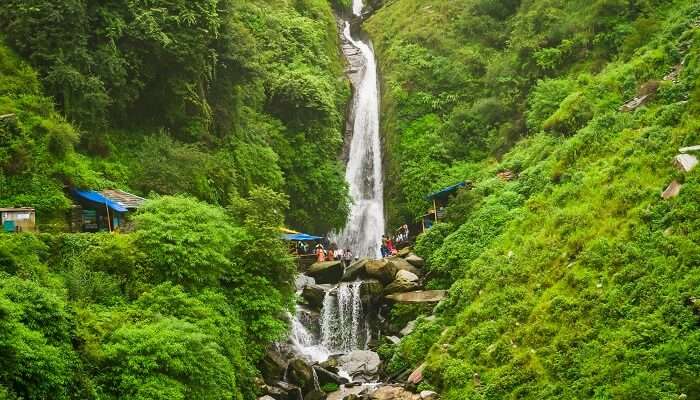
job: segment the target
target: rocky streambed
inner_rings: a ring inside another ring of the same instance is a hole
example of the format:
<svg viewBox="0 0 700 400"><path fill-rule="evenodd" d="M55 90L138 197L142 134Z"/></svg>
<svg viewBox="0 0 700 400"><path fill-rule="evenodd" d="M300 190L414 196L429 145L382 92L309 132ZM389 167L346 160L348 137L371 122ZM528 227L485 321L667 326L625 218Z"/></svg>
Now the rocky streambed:
<svg viewBox="0 0 700 400"><path fill-rule="evenodd" d="M294 315L290 315L290 335L286 342L277 344L268 350L261 366L264 376L261 388L265 395L262 400L311 400L324 399L347 400L370 399L379 400L402 399L436 399L438 395L432 392L416 392L416 385L420 382L421 370L413 371L393 379L386 374L380 356L374 351L381 340L395 343L411 332L412 324L402 327L391 326L387 317L389 310L396 304L435 304L445 297L445 291L423 291L423 260L405 248L395 257L375 260L361 259L346 267L339 261L315 263L298 276L296 286L299 301Z"/></svg>

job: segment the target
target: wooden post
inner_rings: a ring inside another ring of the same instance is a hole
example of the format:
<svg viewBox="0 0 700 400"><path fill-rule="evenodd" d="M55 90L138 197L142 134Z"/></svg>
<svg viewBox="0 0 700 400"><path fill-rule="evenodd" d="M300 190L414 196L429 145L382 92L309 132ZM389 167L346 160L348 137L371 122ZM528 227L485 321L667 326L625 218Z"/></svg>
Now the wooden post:
<svg viewBox="0 0 700 400"><path fill-rule="evenodd" d="M107 213L107 219L109 232L112 232L112 225L110 216L109 209L107 202L105 202L105 205Z"/></svg>
<svg viewBox="0 0 700 400"><path fill-rule="evenodd" d="M435 223L438 223L438 213L437 204L435 198L433 198L433 202L435 217Z"/></svg>

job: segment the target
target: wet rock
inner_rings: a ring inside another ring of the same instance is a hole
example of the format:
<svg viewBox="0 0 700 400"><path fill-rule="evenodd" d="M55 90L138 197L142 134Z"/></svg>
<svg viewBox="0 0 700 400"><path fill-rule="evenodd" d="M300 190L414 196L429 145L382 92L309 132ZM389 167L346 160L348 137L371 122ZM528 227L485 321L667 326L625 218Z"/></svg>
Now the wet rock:
<svg viewBox="0 0 700 400"><path fill-rule="evenodd" d="M418 289L419 287L418 283L414 281L409 281L402 279L397 279L391 283L384 288L384 293L387 294L409 292L414 291Z"/></svg>
<svg viewBox="0 0 700 400"><path fill-rule="evenodd" d="M397 293L384 296L387 300L399 303L407 304L439 302L445 298L447 294L447 290L430 290L426 291L416 291L404 293Z"/></svg>
<svg viewBox="0 0 700 400"><path fill-rule="evenodd" d="M424 267L425 263L424 259L416 255L411 253L409 256L407 256L405 260L409 263L418 268L420 268Z"/></svg>
<svg viewBox="0 0 700 400"><path fill-rule="evenodd" d="M418 320L411 320L413 321L409 321L403 329L401 329L400 334L402 336L406 336L412 333L415 329L417 325Z"/></svg>
<svg viewBox="0 0 700 400"><path fill-rule="evenodd" d="M378 279L381 282L387 284L393 281L396 274L397 270L396 266L391 262L386 260L372 260L365 263L365 268L366 274L370 277Z"/></svg>
<svg viewBox="0 0 700 400"><path fill-rule="evenodd" d="M382 300L384 285L375 279L368 279L370 280L363 281L360 290L361 300L364 305L375 304Z"/></svg>
<svg viewBox="0 0 700 400"><path fill-rule="evenodd" d="M397 256L403 258L405 258L411 254L411 248L410 250L409 246L398 251Z"/></svg>
<svg viewBox="0 0 700 400"><path fill-rule="evenodd" d="M423 372L427 364L423 363L411 373L407 379L408 384L418 385L423 379Z"/></svg>
<svg viewBox="0 0 700 400"><path fill-rule="evenodd" d="M370 260L366 258L363 258L352 263L346 268L342 277L342 281L351 281L356 279L357 277L362 275L365 271L365 264Z"/></svg>
<svg viewBox="0 0 700 400"><path fill-rule="evenodd" d="M338 374L331 371L320 366L317 365L313 367L315 369L320 385L324 385L328 383L333 383L339 385L345 384L349 382L346 378L339 376Z"/></svg>
<svg viewBox="0 0 700 400"><path fill-rule="evenodd" d="M420 400L420 396L416 394L412 393L408 391L402 387L398 386L382 386L369 395L371 400Z"/></svg>
<svg viewBox="0 0 700 400"><path fill-rule="evenodd" d="M301 291L304 287L308 285L312 285L316 283L314 279L314 278L311 277L303 274L299 274L295 279L295 287L297 291Z"/></svg>
<svg viewBox="0 0 700 400"><path fill-rule="evenodd" d="M262 374L266 382L281 381L287 367L287 363L283 356L280 353L273 349L268 349L262 361L260 366Z"/></svg>
<svg viewBox="0 0 700 400"><path fill-rule="evenodd" d="M341 261L329 261L325 262L317 262L310 266L306 273L306 275L313 277L318 284L331 284L338 283L342 278L344 271Z"/></svg>
<svg viewBox="0 0 700 400"><path fill-rule="evenodd" d="M281 389L287 393L287 397L284 397L276 400L303 400L303 395L301 390L298 386L285 382L281 381L275 383L275 386Z"/></svg>
<svg viewBox="0 0 700 400"><path fill-rule="evenodd" d="M338 358L338 367L349 374L354 380L368 382L378 375L381 361L377 353L369 350L355 350Z"/></svg>
<svg viewBox="0 0 700 400"><path fill-rule="evenodd" d="M409 271L403 270L399 270L401 271L398 271L396 276L396 280L404 280L410 282L415 282L419 281L419 277L415 274Z"/></svg>
<svg viewBox="0 0 700 400"><path fill-rule="evenodd" d="M314 389L314 371L312 367L308 362L301 358L295 358L290 361L287 372L287 381L298 386L303 389L304 393Z"/></svg>
<svg viewBox="0 0 700 400"><path fill-rule="evenodd" d="M327 398L327 394L321 390L313 390L304 395L304 400L324 400Z"/></svg>
<svg viewBox="0 0 700 400"><path fill-rule="evenodd" d="M396 268L398 272L402 270L410 272L416 275L422 274L421 272L417 267L410 263L406 259L398 257L392 257L388 259Z"/></svg>
<svg viewBox="0 0 700 400"><path fill-rule="evenodd" d="M421 391L419 395L421 400L437 400L439 399L439 395L435 392L426 390L427 391Z"/></svg>
<svg viewBox="0 0 700 400"><path fill-rule="evenodd" d="M321 285L313 284L304 286L302 293L302 297L307 301L309 305L316 307L320 307L323 303L327 288Z"/></svg>

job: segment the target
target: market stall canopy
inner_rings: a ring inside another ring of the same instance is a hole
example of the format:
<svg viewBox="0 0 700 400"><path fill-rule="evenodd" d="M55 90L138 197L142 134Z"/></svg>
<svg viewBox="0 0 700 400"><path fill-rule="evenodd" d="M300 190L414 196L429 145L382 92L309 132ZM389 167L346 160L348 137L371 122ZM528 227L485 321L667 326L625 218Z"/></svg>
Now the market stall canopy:
<svg viewBox="0 0 700 400"><path fill-rule="evenodd" d="M442 199L455 192L461 188L471 187L472 184L471 181L465 181L443 188L424 197L425 200Z"/></svg>
<svg viewBox="0 0 700 400"><path fill-rule="evenodd" d="M291 241L312 241L324 239L322 237L314 236L302 233L296 233L294 234L283 234L282 237L284 240Z"/></svg>
<svg viewBox="0 0 700 400"><path fill-rule="evenodd" d="M112 200L106 197L100 193L95 191L88 190L84 190L72 189L73 194L78 197L88 201L96 203L105 205L111 209L117 212L126 212L129 210L124 205L118 202Z"/></svg>

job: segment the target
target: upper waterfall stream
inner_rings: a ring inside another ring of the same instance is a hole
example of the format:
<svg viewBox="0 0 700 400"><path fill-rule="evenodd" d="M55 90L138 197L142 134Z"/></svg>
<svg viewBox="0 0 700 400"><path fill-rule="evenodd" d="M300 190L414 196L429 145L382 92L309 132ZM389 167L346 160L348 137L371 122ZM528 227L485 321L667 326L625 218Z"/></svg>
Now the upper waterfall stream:
<svg viewBox="0 0 700 400"><path fill-rule="evenodd" d="M379 132L379 88L375 56L370 40L353 37L350 21L345 21L343 35L346 41L359 51L362 59L354 86L353 108L351 114L354 118L349 155L346 171L346 180L349 186L352 203L349 217L345 228L332 238L341 248L350 248L356 256L376 258L380 256L380 242L385 229L383 194L382 154ZM363 6L362 0L353 0L353 12L356 17L360 17Z"/></svg>

